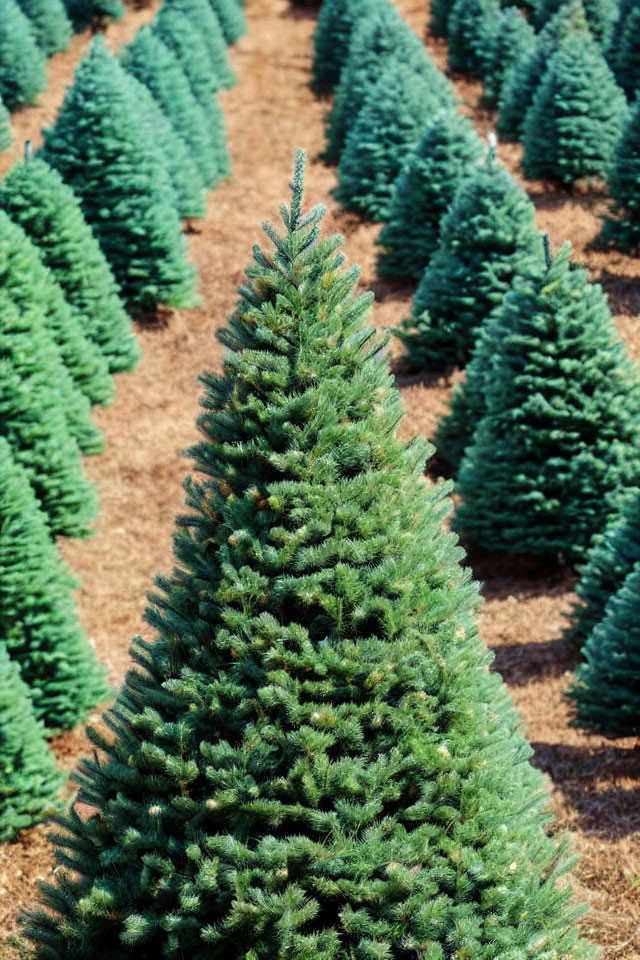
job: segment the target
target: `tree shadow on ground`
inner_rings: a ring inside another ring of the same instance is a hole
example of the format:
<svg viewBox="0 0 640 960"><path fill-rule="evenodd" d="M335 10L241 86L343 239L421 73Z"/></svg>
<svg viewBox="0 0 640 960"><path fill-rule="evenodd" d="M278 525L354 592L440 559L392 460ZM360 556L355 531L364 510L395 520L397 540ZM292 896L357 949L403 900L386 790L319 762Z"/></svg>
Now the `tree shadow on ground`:
<svg viewBox="0 0 640 960"><path fill-rule="evenodd" d="M560 637L551 641L536 643L519 643L490 646L495 656L491 669L500 674L509 687L520 687L549 678L559 678L569 671L573 671L579 662L580 656L574 645L567 642Z"/></svg>

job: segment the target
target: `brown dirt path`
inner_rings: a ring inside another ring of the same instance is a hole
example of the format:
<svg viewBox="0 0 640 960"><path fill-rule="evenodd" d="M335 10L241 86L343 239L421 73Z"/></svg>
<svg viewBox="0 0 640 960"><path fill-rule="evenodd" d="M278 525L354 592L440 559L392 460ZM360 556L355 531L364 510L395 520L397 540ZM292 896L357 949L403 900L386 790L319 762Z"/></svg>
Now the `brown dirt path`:
<svg viewBox="0 0 640 960"><path fill-rule="evenodd" d="M221 353L212 336L230 311L262 219L273 218L286 195L294 146L306 147L310 158L307 180L308 203L325 202L329 207L328 226L346 234L348 259L361 265L364 284L377 292L376 324L395 324L406 314L412 290L376 283L374 240L377 228L337 209L330 196L336 173L315 160L322 147L325 104L313 98L308 87L313 16L291 11L286 0L247 0L249 33L231 54L240 84L223 96L234 168L232 178L210 195L208 215L201 233L192 237L192 253L200 268L203 308L176 314L166 328L142 330L143 361L133 374L120 376L114 405L95 414L107 439L105 455L87 460L87 469L100 489L101 511L95 536L88 542L66 542L63 552L84 583L79 595L80 613L99 654L117 684L128 666L128 645L133 634L146 631L141 616L154 573L170 570L173 521L182 504L181 484L188 467L180 452L194 440L199 389L196 376L205 366L218 367ZM489 559L478 561L478 574L488 582L481 629L498 653L498 663L512 687L530 738L537 744L539 762L555 776L554 803L563 825L571 829L582 857L579 875L580 892L596 908L585 927L599 943L607 945L606 960L637 960L640 945L634 942L640 913L632 884L640 875L640 853L637 841L638 755L628 743L613 746L568 730L560 693L569 663L558 642L562 611L568 607L572 579L569 574L518 568ZM15 931L15 910L33 900L33 882L53 869L42 825L0 849L0 919L5 937ZM403 434L430 433L448 398L449 385L405 377L400 383L407 408ZM33 136L41 123L50 121L87 39L78 38L71 53L61 55L43 108L18 115L15 125L19 140ZM71 768L88 746L80 730L55 743L60 762ZM124 42L151 13L132 14L110 34L110 43ZM399 4L418 32L424 31L425 11L421 0L403 0ZM565 210L557 205L548 227L555 241L565 227ZM15 958L15 950L7 943L5 956Z"/></svg>

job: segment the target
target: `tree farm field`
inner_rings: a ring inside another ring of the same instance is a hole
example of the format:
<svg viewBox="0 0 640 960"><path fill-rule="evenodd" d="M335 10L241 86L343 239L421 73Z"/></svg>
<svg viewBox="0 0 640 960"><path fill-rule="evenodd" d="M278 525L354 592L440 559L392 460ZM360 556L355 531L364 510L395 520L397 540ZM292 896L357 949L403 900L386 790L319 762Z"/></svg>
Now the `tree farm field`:
<svg viewBox="0 0 640 960"><path fill-rule="evenodd" d="M285 0L247 0L248 34L229 52L239 83L221 94L233 166L232 176L209 195L207 216L190 236L192 256L200 270L200 307L172 313L162 325L138 329L143 358L134 373L119 377L113 405L95 410L96 423L105 431L105 454L85 460L88 474L98 487L101 508L93 538L62 543L65 558L83 583L78 595L81 619L114 686L121 681L129 665L129 643L134 635L152 636L143 619L146 595L156 573L168 573L172 567L171 540L175 516L182 511L182 482L190 467L181 452L196 440L200 371L220 368L221 350L213 335L231 311L262 220L275 218L289 181L293 148L307 149L306 203L328 205L327 227L345 235L348 259L362 267L361 287L375 291L374 322L381 327L398 325L409 311L414 286L379 281L375 267L377 226L343 211L332 196L337 174L320 160L327 102L315 97L308 86L316 11L290 7ZM535 763L550 776L557 829L569 830L579 861L575 875L576 894L590 905L582 933L604 948L605 960L636 960L640 955L640 744L631 739L611 741L570 728L563 695L576 659L561 639L565 613L570 609L576 574L569 568L554 568L535 560L474 554L470 559L476 577L484 583L480 627L522 715L526 735L535 749ZM535 182L525 184L536 206L538 229L549 233L554 249L569 238L576 258L604 286L621 331L635 359L640 361L640 262L619 253L594 252L588 247L598 232L607 197L594 190L569 192ZM0 912L3 960L19 956L13 941L16 913L35 899L35 881L51 876L53 863L43 824L0 848ZM14 115L15 144L0 159L4 174L29 138L38 144L40 129L52 121L89 41L88 33L74 37L69 50L48 61L49 85L38 106ZM438 418L446 409L452 384L442 379L408 376L397 363L397 377L405 405L402 437L432 436ZM480 107L481 85L453 77L463 108L483 134L492 129L493 115ZM108 27L107 42L114 51L155 15L155 5L140 11L129 9L123 20ZM59 765L70 771L89 747L81 729L53 742ZM397 0L402 13L421 37L425 37L429 3ZM498 146L499 159L519 178L520 147L508 144ZM444 70L447 53L443 44L428 39L431 56Z"/></svg>

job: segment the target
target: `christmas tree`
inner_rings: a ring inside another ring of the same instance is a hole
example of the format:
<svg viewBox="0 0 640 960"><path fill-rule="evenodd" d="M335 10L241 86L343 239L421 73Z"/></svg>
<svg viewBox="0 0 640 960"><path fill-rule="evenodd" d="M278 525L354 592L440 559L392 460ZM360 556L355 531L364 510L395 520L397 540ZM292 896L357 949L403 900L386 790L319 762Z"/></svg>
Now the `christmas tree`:
<svg viewBox="0 0 640 960"><path fill-rule="evenodd" d="M640 86L640 6L631 10L626 20L624 27L621 32L619 40L614 49L612 64L617 81L631 100Z"/></svg>
<svg viewBox="0 0 640 960"><path fill-rule="evenodd" d="M24 469L16 462L6 441L0 437L0 631L10 655L19 665L23 681L27 684L35 714L49 730L70 729L86 718L89 711L108 694L103 671L99 666L79 623L71 590L75 585L50 534L46 518L39 506Z"/></svg>
<svg viewBox="0 0 640 960"><path fill-rule="evenodd" d="M90 26L102 26L109 20L117 20L123 16L125 9L123 0L64 0L67 11L76 31L80 31Z"/></svg>
<svg viewBox="0 0 640 960"><path fill-rule="evenodd" d="M318 93L328 93L339 81L342 68L347 59L350 41L354 27L366 17L369 11L388 4L386 0L334 0L323 0L318 17L313 40L314 52L312 67L312 87Z"/></svg>
<svg viewBox="0 0 640 960"><path fill-rule="evenodd" d="M89 818L72 812L57 843L61 869L44 892L45 909L26 921L39 958L221 957L228 954L265 958L287 953L300 957L397 956L412 950L433 958L466 951L470 957L593 958L593 950L577 937L568 885L558 883L568 866L565 849L545 834L548 801L542 777L532 766L512 703L472 622L476 593L460 563L460 550L441 522L448 506L441 487L426 487L422 474L427 448L394 437L402 412L379 336L364 326L371 298L354 294L359 271L344 268L340 237L319 238L320 209L302 212L302 169L298 160L291 207L282 209L284 232L266 226L275 250L256 248L238 308L221 339L230 350L222 375L206 375L202 443L193 451L201 480L188 486L191 517L176 538L177 568L147 614L159 637L135 643L136 669L130 672L108 721L109 735L90 734L103 755L85 759L78 775L80 799L95 811Z"/></svg>
<svg viewBox="0 0 640 960"><path fill-rule="evenodd" d="M195 27L199 35L204 42L208 54L210 67L219 88L230 88L236 83L235 75L229 63L227 46L220 22L209 0L165 0L165 7L170 10L182 13L192 27Z"/></svg>
<svg viewBox="0 0 640 960"><path fill-rule="evenodd" d="M41 725L34 716L27 689L21 678L18 666L10 660L4 643L0 641L0 769L2 773L2 788L0 792L0 842L8 842L20 831L57 812L57 796L65 778L56 771L54 754L48 749Z"/></svg>
<svg viewBox="0 0 640 960"><path fill-rule="evenodd" d="M36 40L41 51L47 56L66 49L71 38L72 28L62 0L18 0L19 5L29 19Z"/></svg>
<svg viewBox="0 0 640 960"><path fill-rule="evenodd" d="M489 67L492 44L495 34L497 22L500 18L500 6L498 0L456 0L452 8L448 23L448 62L450 70L466 74L473 77L482 78Z"/></svg>
<svg viewBox="0 0 640 960"><path fill-rule="evenodd" d="M612 200L612 211L615 216L605 218L601 236L603 243L630 252L637 252L640 248L640 197L638 193L640 182L640 100L636 100L623 127L622 134L616 146L607 179L607 183Z"/></svg>
<svg viewBox="0 0 640 960"><path fill-rule="evenodd" d="M11 145L13 141L13 133L11 125L11 119L9 113L0 97L0 152L6 151Z"/></svg>
<svg viewBox="0 0 640 960"><path fill-rule="evenodd" d="M580 576L576 589L578 600L571 611L570 624L564 634L565 640L577 647L582 647L598 623L603 619L608 601L622 586L626 578L640 561L640 493L635 490L624 504L620 513L614 517L602 534L595 538Z"/></svg>
<svg viewBox="0 0 640 960"><path fill-rule="evenodd" d="M178 10L168 6L162 6L153 24L154 33L174 54L185 73L192 92L203 113L214 150L212 159L216 162L218 179L225 177L230 173L230 163L226 145L226 128L224 118L216 95L219 88L219 82L213 71L206 45L197 27Z"/></svg>
<svg viewBox="0 0 640 960"><path fill-rule="evenodd" d="M464 365L470 357L478 329L509 288L514 276L529 269L542 254L534 223L535 211L527 195L491 155L489 159L462 182L448 211L441 222L438 248L425 270L412 302L412 314L402 334L406 347L406 358L414 369L442 370Z"/></svg>
<svg viewBox="0 0 640 960"><path fill-rule="evenodd" d="M138 31L134 39L121 53L121 62L127 72L146 85L177 131L189 146L192 159L198 170L200 178L204 186L211 188L221 179L223 172L218 170L221 157L223 170L228 168L226 141L223 130L221 142L215 143L204 110L196 100L182 67L175 54L163 43L150 26L143 26Z"/></svg>
<svg viewBox="0 0 640 960"><path fill-rule="evenodd" d="M140 354L130 321L120 300L113 275L96 239L84 219L78 199L57 173L41 159L28 156L25 161L15 163L0 186L0 207L21 227L38 250L41 260L54 276L86 336L100 349L111 372L120 372L132 369Z"/></svg>
<svg viewBox="0 0 640 960"><path fill-rule="evenodd" d="M588 35L572 33L563 40L552 57L525 118L523 140L523 169L526 177L556 180L568 184L582 178L604 177L608 171L614 149L627 113L626 97L618 85L599 47Z"/></svg>
<svg viewBox="0 0 640 960"><path fill-rule="evenodd" d="M521 56L505 73L499 97L497 129L503 139L516 141L521 138L525 117L547 68L550 59L557 49L562 39L574 31L584 34L589 33L584 9L580 0L569 0L547 24L537 37L535 44L529 51L524 50Z"/></svg>
<svg viewBox="0 0 640 960"><path fill-rule="evenodd" d="M502 11L490 45L483 76L483 105L490 107L496 107L499 101L505 78L514 65L520 63L524 57L529 57L536 47L536 36L530 24L517 7L510 7Z"/></svg>
<svg viewBox="0 0 640 960"><path fill-rule="evenodd" d="M0 280L7 298L25 315L25 332L30 328L34 316L42 330L42 349L50 355L46 362L68 429L84 453L100 453L103 448L102 432L92 423L89 399L80 387L84 376L87 382L92 367L82 365L84 361L103 360L100 354L89 353L91 345L84 338L78 322L69 312L63 294L50 273L40 261L37 250L19 226L11 222L3 211L0 215ZM104 371L108 381L111 395L112 384L105 366Z"/></svg>
<svg viewBox="0 0 640 960"><path fill-rule="evenodd" d="M173 191L174 199L180 217L187 219L200 219L205 216L206 208L204 185L186 143L175 129L148 88L132 74L127 75L132 88L132 96L137 106L140 122L147 129L150 142L158 144L163 157Z"/></svg>
<svg viewBox="0 0 640 960"><path fill-rule="evenodd" d="M138 114L126 73L109 53L99 35L93 41L90 51L76 71L73 85L68 91L54 126L44 132L43 159L56 169L79 197L85 218L93 229L110 264L125 300L132 309L146 311L160 304L185 307L195 301L195 268L186 258L187 247L173 199L173 193L159 148L140 133Z"/></svg>
<svg viewBox="0 0 640 960"><path fill-rule="evenodd" d="M583 652L585 660L579 667L569 695L573 703L575 725L611 738L636 736L640 735L640 629L638 616L640 612L640 565L636 565L628 575L619 591L613 595L607 604L603 620L597 625L587 639Z"/></svg>
<svg viewBox="0 0 640 960"><path fill-rule="evenodd" d="M246 24L244 12L242 7L238 0L209 0L222 29L225 42L229 45L234 45L246 32Z"/></svg>
<svg viewBox="0 0 640 960"><path fill-rule="evenodd" d="M377 220L385 220L389 217L394 191L394 183L407 156L413 152L425 127L441 108L441 102L434 98L429 81L409 66L392 57L383 68L378 83L372 86L353 125L349 131L339 164L336 197L345 207L357 210Z"/></svg>
<svg viewBox="0 0 640 960"><path fill-rule="evenodd" d="M37 44L33 30L29 20L15 0L2 0L2 29L0 33L0 97L8 110L13 111L19 107L35 104L38 96L45 88L47 83L44 56Z"/></svg>
<svg viewBox="0 0 640 960"><path fill-rule="evenodd" d="M581 0L591 34L602 48L606 48L611 38L614 25L619 14L619 7L618 0ZM536 7L535 24L538 28L542 28L552 16L556 14L563 4L563 0L538 0Z"/></svg>
<svg viewBox="0 0 640 960"><path fill-rule="evenodd" d="M453 109L445 109L426 127L416 148L409 153L395 184L386 223L376 240L381 249L378 259L378 272L382 277L419 279L438 245L440 221L446 212L460 183L484 155L484 147L470 120Z"/></svg>
<svg viewBox="0 0 640 960"><path fill-rule="evenodd" d="M448 29L450 16L455 0L434 0L430 5L429 31L435 37L446 38L448 34Z"/></svg>
<svg viewBox="0 0 640 960"><path fill-rule="evenodd" d="M462 502L456 514L455 528L482 548L525 554L555 555L582 559L594 535L602 531L615 512L623 489L640 482L640 383L617 333L602 288L589 283L586 272L570 263L568 244L533 277L517 279L497 312L492 343L496 357L485 383L486 414L478 424L459 470L458 487Z"/></svg>
<svg viewBox="0 0 640 960"><path fill-rule="evenodd" d="M392 58L412 68L416 76L421 75L430 85L434 100L453 105L454 100L451 85L445 76L430 60L423 45L417 36L403 21L396 10L390 4L378 5L359 21L353 32L349 48L349 52L336 93L326 132L327 142L324 158L332 162L338 162L348 134L355 122L367 96L380 77L388 59Z"/></svg>

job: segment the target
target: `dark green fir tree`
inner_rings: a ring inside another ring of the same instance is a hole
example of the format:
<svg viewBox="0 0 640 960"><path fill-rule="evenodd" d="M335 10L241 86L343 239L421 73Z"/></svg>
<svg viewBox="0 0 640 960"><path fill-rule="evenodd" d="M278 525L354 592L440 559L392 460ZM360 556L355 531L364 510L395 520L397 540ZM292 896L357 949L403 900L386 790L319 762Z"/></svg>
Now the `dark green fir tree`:
<svg viewBox="0 0 640 960"><path fill-rule="evenodd" d="M587 639L583 651L584 661L578 668L575 679L569 691L569 697L572 704L574 725L610 738L640 736L640 564L636 564L617 593L607 603L603 619L595 627Z"/></svg>
<svg viewBox="0 0 640 960"><path fill-rule="evenodd" d="M611 39L614 27L619 14L619 0L581 0L591 34L596 41L605 50ZM538 0L534 20L536 27L540 29L556 14L563 4L563 0Z"/></svg>
<svg viewBox="0 0 640 960"><path fill-rule="evenodd" d="M564 633L565 639L575 647L582 647L598 623L603 619L608 601L619 591L628 575L640 561L640 491L632 491L620 511L602 533L595 538L582 569L576 589L578 599L571 612L569 625Z"/></svg>
<svg viewBox="0 0 640 960"><path fill-rule="evenodd" d="M582 35L588 33L587 21L581 0L569 0L547 24L537 37L534 46L528 51L523 51L522 56L507 70L502 84L498 105L497 129L502 139L510 141L516 141L521 139L525 117L547 68L549 61L564 38L575 30Z"/></svg>
<svg viewBox="0 0 640 960"><path fill-rule="evenodd" d="M485 383L486 414L479 422L459 469L458 489L461 499L454 525L470 542L488 550L583 559L594 535L601 532L618 509L623 490L640 482L640 382L617 333L602 287L589 283L586 272L570 263L570 245L566 246L532 277L517 279L494 317L492 345L496 357Z"/></svg>
<svg viewBox="0 0 640 960"><path fill-rule="evenodd" d="M347 208L356 210L376 220L386 220L389 216L393 199L395 182L408 155L412 154L425 127L440 111L442 104L434 95L428 80L410 66L392 57L383 68L378 83L371 87L355 122L349 131L339 162L336 198Z"/></svg>
<svg viewBox="0 0 640 960"><path fill-rule="evenodd" d="M191 156L204 186L211 188L216 185L223 175L219 170L218 156L223 158L223 169L228 167L225 136L220 143L215 143L204 111L196 99L176 54L164 44L149 25L140 28L134 39L121 53L121 62L127 72L146 85L177 131L189 146Z"/></svg>
<svg viewBox="0 0 640 960"><path fill-rule="evenodd" d="M624 125L620 139L616 145L607 179L607 183L612 201L612 216L605 218L601 235L602 245L611 246L636 254L640 249L640 121L640 97L634 103Z"/></svg>
<svg viewBox="0 0 640 960"><path fill-rule="evenodd" d="M422 473L428 447L403 443L394 436L403 412L380 338L365 323L371 298L354 294L359 271L343 267L340 237L319 237L320 209L302 210L302 160L298 160L291 206L282 208L283 229L266 228L275 248L256 249L238 307L221 339L230 350L221 375L206 375L201 444L193 451L201 480L188 486L191 517L176 538L177 567L147 613L158 637L134 646L136 662L107 720L110 735L90 734L101 753L84 761L78 775L81 801L95 811L88 817L72 812L57 840L61 868L43 894L45 909L25 921L40 960L254 957L391 957L414 951L432 960L449 956L587 959L595 953L577 934L569 884L559 882L570 866L565 847L546 834L548 800L541 774L533 768L514 708L472 621L476 598L454 537L441 526L449 505L441 487L426 487Z"/></svg>
<svg viewBox="0 0 640 960"><path fill-rule="evenodd" d="M168 9L182 13L196 30L204 42L209 58L209 62L218 88L230 88L237 82L229 61L227 46L220 22L209 0L165 0L164 6Z"/></svg>
<svg viewBox="0 0 640 960"><path fill-rule="evenodd" d="M28 156L25 161L15 163L0 186L0 207L21 227L38 250L41 260L54 276L85 334L98 348L105 358L109 370L114 373L131 370L139 359L140 353L130 320L120 299L114 277L95 237L84 219L79 201L70 187L65 184L58 173L41 159Z"/></svg>
<svg viewBox="0 0 640 960"><path fill-rule="evenodd" d="M20 6L29 19L37 42L40 49L46 56L50 56L67 48L72 34L72 26L68 17L62 0L17 0Z"/></svg>
<svg viewBox="0 0 640 960"><path fill-rule="evenodd" d="M319 94L328 93L338 84L342 68L347 59L350 41L354 28L367 14L369 10L387 4L388 0L323 0L318 16L313 42L314 50L312 69L312 88Z"/></svg>
<svg viewBox="0 0 640 960"><path fill-rule="evenodd" d="M58 812L57 798L65 777L56 771L54 754L48 749L42 726L35 718L27 687L21 679L18 665L10 659L5 644L0 640L0 768L2 779L0 790L0 842L4 843L14 838L18 832Z"/></svg>
<svg viewBox="0 0 640 960"><path fill-rule="evenodd" d="M402 334L406 348L406 358L414 369L443 370L465 365L471 354L479 328L510 287L513 277L529 270L542 255L535 227L535 210L527 195L491 154L488 160L461 183L449 210L441 221L439 245L424 272L412 302L412 313Z"/></svg>
<svg viewBox="0 0 640 960"><path fill-rule="evenodd" d="M355 122L367 96L380 77L388 59L392 58L412 68L416 76L421 75L430 85L434 100L453 105L454 99L452 88L446 77L429 58L421 41L401 18L396 9L389 4L380 4L356 25L351 38L348 57L343 69L327 125L324 158L331 162L337 162L346 142L347 136Z"/></svg>
<svg viewBox="0 0 640 960"><path fill-rule="evenodd" d="M434 37L441 38L446 38L448 35L448 29L450 16L455 0L432 0L430 7L429 30Z"/></svg>
<svg viewBox="0 0 640 960"><path fill-rule="evenodd" d="M609 170L613 153L628 111L625 95L618 86L599 46L587 35L572 33L563 40L549 62L547 69L526 115L523 130L523 170L527 178L553 180L568 184L580 179L605 177Z"/></svg>
<svg viewBox="0 0 640 960"><path fill-rule="evenodd" d="M246 33L247 27L243 8L239 0L208 0L218 18L225 40L228 45L233 45Z"/></svg>
<svg viewBox="0 0 640 960"><path fill-rule="evenodd" d="M49 731L72 728L82 721L96 704L106 699L109 691L104 679L104 671L99 665L78 620L72 590L76 586L49 531L46 515L41 510L25 471L14 458L6 441L0 437L0 633L12 659L18 663L23 681L27 684L35 713Z"/></svg>
<svg viewBox="0 0 640 960"><path fill-rule="evenodd" d="M493 108L498 105L505 78L514 65L520 63L523 58L530 56L536 45L536 35L531 25L519 8L512 6L501 11L490 45L486 66L483 75L483 105Z"/></svg>
<svg viewBox="0 0 640 960"><path fill-rule="evenodd" d="M611 60L617 81L624 90L630 100L634 98L640 86L640 7L635 7L626 19L625 25L621 32L620 38L614 50Z"/></svg>
<svg viewBox="0 0 640 960"><path fill-rule="evenodd" d="M450 70L478 78L483 78L489 67L493 42L496 32L496 26L501 14L499 0L455 0L448 22L448 62Z"/></svg>
<svg viewBox="0 0 640 960"><path fill-rule="evenodd" d="M141 134L138 114L126 73L108 51L99 35L94 39L89 53L79 66L54 125L44 132L43 159L57 170L79 197L85 218L93 229L110 264L127 304L135 311L153 311L158 303L184 307L194 303L196 271L187 258L187 246L164 161L158 147Z"/></svg>
<svg viewBox="0 0 640 960"><path fill-rule="evenodd" d="M10 147L13 142L14 137L12 128L10 115L1 98L0 99L0 152L4 152Z"/></svg>
<svg viewBox="0 0 640 960"><path fill-rule="evenodd" d="M45 88L47 83L44 55L38 46L30 21L15 0L2 0L2 28L0 32L0 97L8 110L13 111L18 108L35 104L38 96Z"/></svg>
<svg viewBox="0 0 640 960"><path fill-rule="evenodd" d="M454 109L443 109L426 128L414 151L410 152L395 183L386 222L376 241L381 248L377 262L379 275L383 277L420 279L428 262L438 246L440 222L452 201L459 185L484 155L485 149L470 120Z"/></svg>
<svg viewBox="0 0 640 960"><path fill-rule="evenodd" d="M67 11L76 31L81 31L90 26L97 27L104 27L108 21L121 19L125 10L123 0L64 0Z"/></svg>

